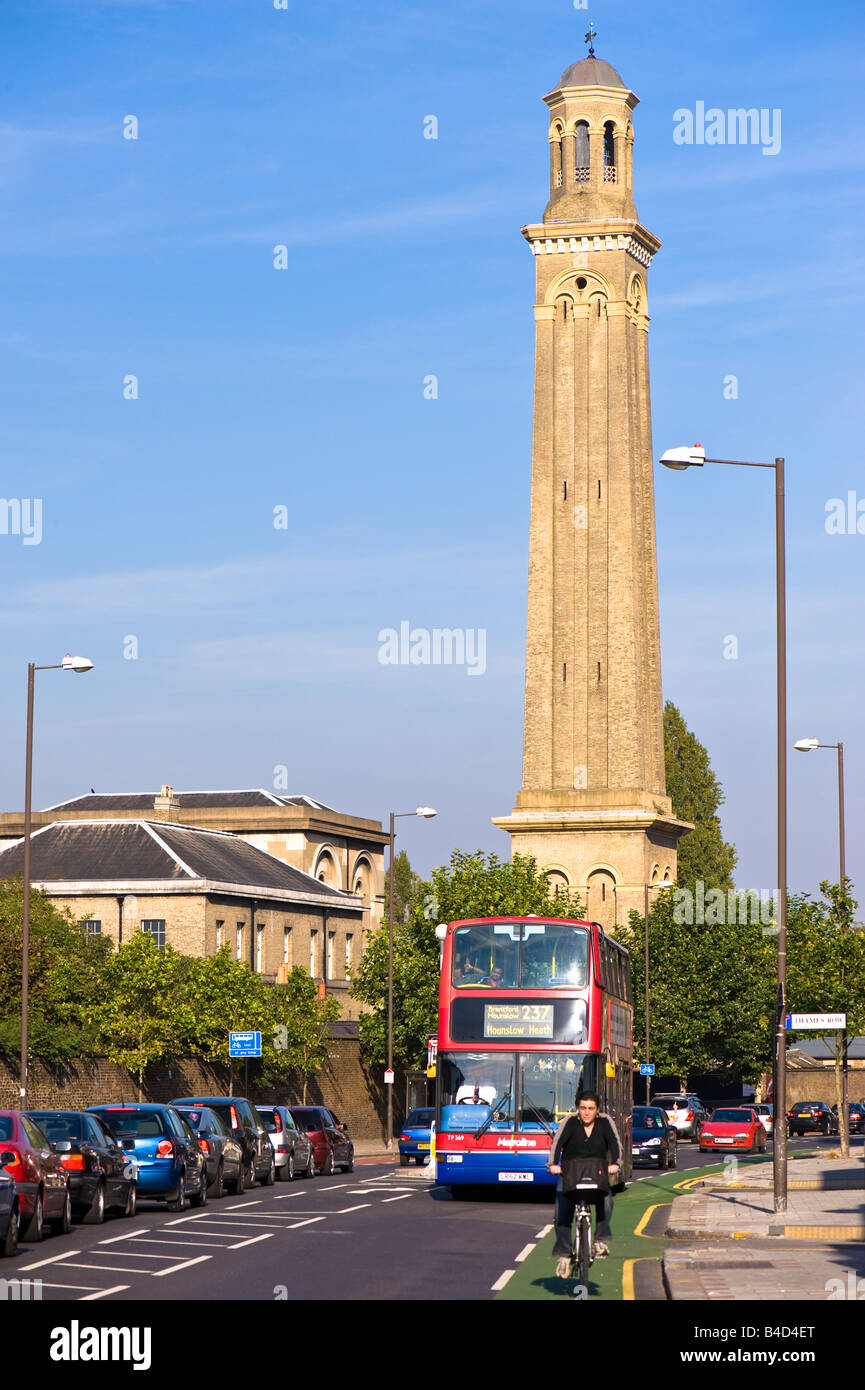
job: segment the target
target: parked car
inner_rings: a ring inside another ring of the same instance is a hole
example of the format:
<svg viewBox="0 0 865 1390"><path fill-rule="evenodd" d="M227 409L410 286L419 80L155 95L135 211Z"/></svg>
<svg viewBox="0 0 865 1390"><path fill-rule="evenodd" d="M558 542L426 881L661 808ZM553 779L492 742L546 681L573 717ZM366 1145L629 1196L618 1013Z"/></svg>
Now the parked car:
<svg viewBox="0 0 865 1390"><path fill-rule="evenodd" d="M675 1169L678 1165L677 1154L678 1130L668 1120L666 1113L659 1107L636 1106L632 1113L632 1155L634 1162L650 1163L656 1162L659 1169L669 1167Z"/></svg>
<svg viewBox="0 0 865 1390"><path fill-rule="evenodd" d="M418 1108L409 1112L401 1131L398 1143L401 1166L408 1166L412 1157L419 1166L430 1156L431 1129L435 1114L434 1108Z"/></svg>
<svg viewBox="0 0 865 1390"><path fill-rule="evenodd" d="M659 1093L652 1098L652 1104L659 1107L665 1111L668 1121L675 1126L679 1139L689 1139L695 1142L699 1140L700 1125L708 1118L708 1112L698 1097L692 1094Z"/></svg>
<svg viewBox="0 0 865 1390"><path fill-rule="evenodd" d="M768 1138L773 1137L774 1123L773 1105L765 1103L756 1103L751 1106L763 1125Z"/></svg>
<svg viewBox="0 0 865 1390"><path fill-rule="evenodd" d="M49 1139L68 1174L73 1213L88 1224L102 1224L107 1211L115 1211L128 1218L135 1215L137 1199L137 1165L134 1157L121 1146L98 1116L81 1112L48 1110L27 1112Z"/></svg>
<svg viewBox="0 0 865 1390"><path fill-rule="evenodd" d="M290 1106L290 1110L299 1127L304 1131L314 1148L316 1168L327 1176L332 1175L338 1166L348 1173L354 1170L354 1149L346 1127L329 1109L319 1106Z"/></svg>
<svg viewBox="0 0 865 1390"><path fill-rule="evenodd" d="M788 1133L800 1136L807 1132L819 1132L825 1135L838 1132L838 1119L826 1102L818 1101L812 1102L802 1101L794 1104L787 1112Z"/></svg>
<svg viewBox="0 0 865 1390"><path fill-rule="evenodd" d="M0 1167L15 1182L19 1209L19 1237L29 1243L42 1240L46 1223L54 1234L64 1234L70 1230L72 1209L68 1175L48 1138L37 1124L26 1113L15 1110L0 1110Z"/></svg>
<svg viewBox="0 0 865 1390"><path fill-rule="evenodd" d="M858 1102L848 1102L848 1131L850 1134L857 1133L862 1133L865 1126L865 1105ZM831 1107L832 1113L837 1123L838 1113L838 1109L837 1104Z"/></svg>
<svg viewBox="0 0 865 1390"><path fill-rule="evenodd" d="M275 1154L277 1180L290 1181L297 1175L311 1179L315 1174L315 1154L313 1145L304 1130L300 1129L289 1108L282 1105L257 1105L256 1108L267 1129Z"/></svg>
<svg viewBox="0 0 865 1390"><path fill-rule="evenodd" d="M19 1203L15 1180L0 1167L0 1257L12 1257L16 1255L18 1248L19 1214Z"/></svg>
<svg viewBox="0 0 865 1390"><path fill-rule="evenodd" d="M207 1177L204 1157L199 1148L196 1135L187 1123L171 1105L147 1103L133 1104L105 1104L88 1108L88 1113L99 1115L126 1152L134 1156L138 1169L138 1195L143 1198L164 1201L169 1211L183 1211L187 1201L194 1207L203 1206L207 1199Z"/></svg>
<svg viewBox="0 0 865 1390"><path fill-rule="evenodd" d="M765 1128L753 1107L717 1108L701 1128L699 1143L700 1152L707 1152L716 1148L737 1149L752 1153L765 1153L767 1140Z"/></svg>
<svg viewBox="0 0 865 1390"><path fill-rule="evenodd" d="M243 1187L252 1189L257 1181L268 1186L275 1182L275 1156L265 1125L252 1104L246 1098L221 1096L197 1096L176 1099L171 1104L185 1108L192 1106L206 1106L222 1118L231 1135L241 1146L243 1166Z"/></svg>
<svg viewBox="0 0 865 1390"><path fill-rule="evenodd" d="M204 1157L207 1176L208 1196L218 1200L227 1192L234 1195L242 1191L243 1179L243 1153L240 1143L233 1137L224 1120L213 1110L208 1107L194 1107L176 1106L177 1110L195 1132L199 1147Z"/></svg>

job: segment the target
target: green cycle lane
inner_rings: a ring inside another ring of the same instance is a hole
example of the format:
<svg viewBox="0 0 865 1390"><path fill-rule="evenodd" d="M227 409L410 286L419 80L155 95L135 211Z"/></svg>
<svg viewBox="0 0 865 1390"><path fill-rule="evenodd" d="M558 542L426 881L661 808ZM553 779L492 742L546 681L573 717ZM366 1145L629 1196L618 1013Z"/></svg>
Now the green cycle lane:
<svg viewBox="0 0 865 1390"><path fill-rule="evenodd" d="M586 1298L612 1301L654 1299L664 1299L660 1260L669 1241L661 1235L651 1235L652 1230L663 1231L666 1226L666 1213L655 1209L670 1206L675 1196L688 1192L703 1178L723 1171L723 1164L655 1174L632 1182L625 1192L615 1196L611 1228L610 1255L592 1262ZM496 1295L496 1299L516 1301L572 1299L575 1281L559 1279L555 1274L555 1260L552 1254L555 1236L552 1227L536 1244ZM743 1158L742 1167L750 1161Z"/></svg>

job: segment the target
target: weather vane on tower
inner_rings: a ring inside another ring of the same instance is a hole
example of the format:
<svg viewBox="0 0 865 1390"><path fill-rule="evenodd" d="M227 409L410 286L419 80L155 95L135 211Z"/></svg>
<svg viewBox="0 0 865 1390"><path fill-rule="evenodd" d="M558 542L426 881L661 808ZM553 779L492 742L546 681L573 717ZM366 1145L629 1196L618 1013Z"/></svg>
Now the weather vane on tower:
<svg viewBox="0 0 865 1390"><path fill-rule="evenodd" d="M590 19L590 26L589 30L585 36L585 43L589 44L588 56L593 58L595 55L593 45L593 40L597 35L597 31L594 30L593 22Z"/></svg>

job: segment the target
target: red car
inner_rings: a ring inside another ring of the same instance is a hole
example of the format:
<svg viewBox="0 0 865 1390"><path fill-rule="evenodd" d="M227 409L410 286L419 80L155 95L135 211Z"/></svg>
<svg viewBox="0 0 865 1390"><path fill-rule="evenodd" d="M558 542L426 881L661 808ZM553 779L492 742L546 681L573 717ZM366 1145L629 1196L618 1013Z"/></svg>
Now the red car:
<svg viewBox="0 0 865 1390"><path fill-rule="evenodd" d="M288 1106L290 1112L298 1126L306 1135L314 1150L316 1170L327 1176L333 1175L338 1166L348 1173L353 1172L354 1163L354 1149L346 1126L328 1109L322 1106Z"/></svg>
<svg viewBox="0 0 865 1390"><path fill-rule="evenodd" d="M752 1108L717 1108L701 1128L699 1139L699 1152L707 1152L714 1149L743 1150L750 1153L764 1153L766 1148L766 1132L759 1117Z"/></svg>
<svg viewBox="0 0 865 1390"><path fill-rule="evenodd" d="M72 1209L68 1175L59 1155L36 1122L23 1112L12 1110L0 1110L0 1167L15 1182L19 1205L19 1231L22 1239L29 1242L41 1241L46 1222L54 1234L65 1234L70 1230Z"/></svg>

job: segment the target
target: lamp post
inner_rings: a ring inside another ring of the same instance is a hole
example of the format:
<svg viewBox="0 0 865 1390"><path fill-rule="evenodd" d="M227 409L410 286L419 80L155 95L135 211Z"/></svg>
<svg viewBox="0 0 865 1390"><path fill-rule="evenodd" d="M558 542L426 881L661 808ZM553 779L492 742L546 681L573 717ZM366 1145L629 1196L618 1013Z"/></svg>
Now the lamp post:
<svg viewBox="0 0 865 1390"><path fill-rule="evenodd" d="M59 665L38 666L33 663L28 664L26 734L23 869L22 963L21 1036L20 1087L21 1109L26 1109L28 1074L29 967L29 940L31 888L30 879L32 803L32 766L35 674L37 670L59 669L85 673L93 668L93 663L86 658L67 654Z"/></svg>
<svg viewBox="0 0 865 1390"><path fill-rule="evenodd" d="M837 749L838 783L839 848L840 872L840 885L843 891L846 876L845 859L845 826L844 791L843 743L823 745L814 737L797 741L794 746L797 751L808 752L818 748Z"/></svg>
<svg viewBox="0 0 865 1390"><path fill-rule="evenodd" d="M644 885L644 939L645 961L644 977L645 987L645 1063L650 1063L649 985L649 892L651 888L662 889L668 889L674 886L673 880L665 879L658 882ZM646 1105L650 1105L650 1092L651 1078L648 1073L645 1078L646 1092Z"/></svg>
<svg viewBox="0 0 865 1390"><path fill-rule="evenodd" d="M797 751L808 752L820 748L837 749L838 785L839 852L840 886L843 893L845 888L846 876L843 753L843 743L824 745L815 737L797 741L794 746ZM848 1049L847 1031L845 1027L842 1034L841 1044L843 1049L841 1099L839 1119L839 1127L842 1157L849 1157L848 1061L847 1057Z"/></svg>
<svg viewBox="0 0 865 1390"><path fill-rule="evenodd" d="M777 764L777 980L774 1052L774 1080L773 1097L776 1120L773 1147L773 1195L775 1212L786 1212L787 1206L786 1054L785 1016L786 997L787 849L787 729L786 706L786 575L785 552L785 459L777 456L773 463L707 458L702 446L672 448L662 455L660 462L673 471L702 466L706 463L774 469L775 475L776 638Z"/></svg>
<svg viewBox="0 0 865 1390"><path fill-rule="evenodd" d="M388 946L388 996L387 1019L387 1072L393 1074L393 965L394 863L395 819L410 816L422 817L428 819L436 816L436 811L429 807L418 807L415 811L408 813L390 813L389 832L389 871ZM386 1149L391 1153L393 1146L393 1081L386 1082L387 1104L386 1135Z"/></svg>

